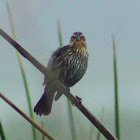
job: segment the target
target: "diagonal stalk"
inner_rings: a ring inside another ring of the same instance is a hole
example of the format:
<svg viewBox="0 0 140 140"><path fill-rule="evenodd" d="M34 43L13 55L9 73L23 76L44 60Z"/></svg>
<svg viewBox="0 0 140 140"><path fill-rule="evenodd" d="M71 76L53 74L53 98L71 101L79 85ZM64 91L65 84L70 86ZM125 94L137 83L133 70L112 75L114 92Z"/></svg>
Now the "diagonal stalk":
<svg viewBox="0 0 140 140"><path fill-rule="evenodd" d="M21 110L13 103L6 97L1 93L0 94L0 98L1 98L10 106L18 113L31 124L33 125L31 126L33 126L37 129L45 136L50 140L55 140L48 132L41 127L32 119Z"/></svg>

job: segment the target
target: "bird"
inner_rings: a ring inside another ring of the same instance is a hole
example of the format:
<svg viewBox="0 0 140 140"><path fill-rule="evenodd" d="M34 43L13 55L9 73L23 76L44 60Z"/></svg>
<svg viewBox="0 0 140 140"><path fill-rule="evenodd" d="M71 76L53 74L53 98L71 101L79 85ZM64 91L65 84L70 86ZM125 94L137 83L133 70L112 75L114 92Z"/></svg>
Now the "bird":
<svg viewBox="0 0 140 140"><path fill-rule="evenodd" d="M74 32L70 39L70 43L67 45L63 47L58 48L52 55L48 62L47 69L51 74L63 84L68 89L74 85L82 78L85 73L87 69L88 63L88 54L86 41L85 37L82 32ZM63 93L55 88L54 83L45 76L43 85L45 85L44 92L42 96L34 108L34 112L38 115L49 115L51 112L53 100L57 101L62 95ZM55 95L56 92L56 97Z"/></svg>

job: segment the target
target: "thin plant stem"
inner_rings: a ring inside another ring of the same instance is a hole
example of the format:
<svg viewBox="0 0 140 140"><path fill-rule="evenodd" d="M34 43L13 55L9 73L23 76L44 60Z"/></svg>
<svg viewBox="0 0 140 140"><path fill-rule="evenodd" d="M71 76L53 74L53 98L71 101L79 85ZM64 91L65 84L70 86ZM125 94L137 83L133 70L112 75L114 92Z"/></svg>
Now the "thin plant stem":
<svg viewBox="0 0 140 140"><path fill-rule="evenodd" d="M24 85L25 88L27 101L30 115L30 116L34 121L34 117L33 113L32 109L33 111L32 107L30 95L28 85L26 76L23 66L20 54L17 50L18 61L19 63L22 76ZM13 38L15 41L16 39L15 31L13 23L12 16L8 2L7 3L7 9L9 17L9 19L11 27ZM33 139L36 140L37 140L37 136L35 128L32 126Z"/></svg>
<svg viewBox="0 0 140 140"><path fill-rule="evenodd" d="M44 128L44 124L42 120L41 124L42 128ZM45 138L43 134L42 135L42 140L45 140Z"/></svg>
<svg viewBox="0 0 140 140"><path fill-rule="evenodd" d="M93 133L94 127L95 126L91 125L89 136L89 140L93 140Z"/></svg>
<svg viewBox="0 0 140 140"><path fill-rule="evenodd" d="M77 140L76 131L74 120L72 109L71 103L67 98L68 115L69 119L69 123L71 130L71 132L72 140ZM57 24L58 26L58 33L59 39L60 47L63 47L62 36L60 25L59 20Z"/></svg>
<svg viewBox="0 0 140 140"><path fill-rule="evenodd" d="M118 79L117 70L117 66L116 51L115 38L112 34L113 46L113 56L114 62L113 60L114 64L113 63L114 67L114 95L115 93L114 97L115 103L114 102L115 108L114 106L115 110L115 130L117 139L120 140L120 133L119 118L119 104L118 89Z"/></svg>

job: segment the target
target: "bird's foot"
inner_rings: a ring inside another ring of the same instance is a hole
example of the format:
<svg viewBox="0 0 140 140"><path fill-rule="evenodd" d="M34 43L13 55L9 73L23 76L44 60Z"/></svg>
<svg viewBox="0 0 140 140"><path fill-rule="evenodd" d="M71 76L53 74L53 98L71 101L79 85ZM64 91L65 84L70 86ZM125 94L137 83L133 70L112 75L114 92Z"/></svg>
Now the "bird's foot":
<svg viewBox="0 0 140 140"><path fill-rule="evenodd" d="M75 96L77 101L79 102L80 105L82 102L82 98L81 98L77 96ZM71 102L72 105L75 106L75 104Z"/></svg>
<svg viewBox="0 0 140 140"><path fill-rule="evenodd" d="M82 98L81 98L77 96L76 97L77 101L81 104L82 102Z"/></svg>

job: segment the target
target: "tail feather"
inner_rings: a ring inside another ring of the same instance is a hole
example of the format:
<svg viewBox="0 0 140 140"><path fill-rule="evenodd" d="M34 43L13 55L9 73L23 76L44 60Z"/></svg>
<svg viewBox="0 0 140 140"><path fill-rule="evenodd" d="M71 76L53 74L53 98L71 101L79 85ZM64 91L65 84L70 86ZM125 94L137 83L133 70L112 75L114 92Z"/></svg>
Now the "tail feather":
<svg viewBox="0 0 140 140"><path fill-rule="evenodd" d="M34 112L36 112L36 114L41 116L42 114L45 115L49 115L51 111L53 100L55 91L54 93L54 91L52 92L47 91L47 92L46 94L46 90L44 93L37 104L36 105L34 109Z"/></svg>

